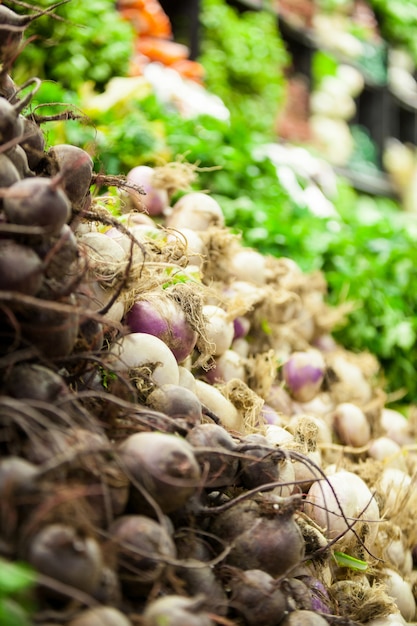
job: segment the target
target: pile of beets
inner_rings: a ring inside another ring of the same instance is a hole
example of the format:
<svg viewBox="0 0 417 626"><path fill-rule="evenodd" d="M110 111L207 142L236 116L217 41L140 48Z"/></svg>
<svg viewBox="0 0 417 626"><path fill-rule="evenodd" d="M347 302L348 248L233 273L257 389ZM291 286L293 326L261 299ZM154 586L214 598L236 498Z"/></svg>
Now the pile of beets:
<svg viewBox="0 0 417 626"><path fill-rule="evenodd" d="M13 64L24 44L26 27L44 11L35 9L25 17L0 4L0 568L19 563L30 566L35 576L22 602L12 594L2 606L14 623L44 626L305 626L412 624L416 611L416 472L415 419L388 408L373 355L351 353L335 343L330 332L344 311L326 305L326 285L321 274L305 275L291 259L260 256L227 229L220 205L207 194L196 190L196 169L180 161L155 168L139 166L125 176L111 177L95 172L92 157L83 149L67 144L47 145L43 128L52 120L32 110L32 100L42 82L36 77L19 86L13 81Z"/></svg>

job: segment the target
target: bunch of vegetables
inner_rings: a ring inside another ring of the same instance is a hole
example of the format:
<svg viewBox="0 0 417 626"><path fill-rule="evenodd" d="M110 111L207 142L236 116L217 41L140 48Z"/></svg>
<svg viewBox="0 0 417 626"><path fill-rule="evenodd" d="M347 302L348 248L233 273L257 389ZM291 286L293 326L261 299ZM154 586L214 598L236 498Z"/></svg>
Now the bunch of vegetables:
<svg viewBox="0 0 417 626"><path fill-rule="evenodd" d="M403 624L415 618L415 470L414 422L385 407L386 396L378 381L378 363L370 353L354 354L336 343L330 331L343 312L326 305L326 282L320 273L306 274L291 258L269 256L247 246L226 227L222 207L210 194L196 189L198 170L178 160L156 168L136 166L123 178L95 172L91 155L73 144L45 144L43 129L50 120L30 113L30 102L40 82L37 77L19 86L13 79L13 63L23 43L26 25L43 13L35 10L23 20L1 4L0 21L2 68L0 87L1 170L0 247L1 356L0 421L0 540L1 570L10 573L10 586L0 585L0 609L4 623L32 624L173 626L335 624ZM25 577L32 583L21 606L18 592Z"/></svg>

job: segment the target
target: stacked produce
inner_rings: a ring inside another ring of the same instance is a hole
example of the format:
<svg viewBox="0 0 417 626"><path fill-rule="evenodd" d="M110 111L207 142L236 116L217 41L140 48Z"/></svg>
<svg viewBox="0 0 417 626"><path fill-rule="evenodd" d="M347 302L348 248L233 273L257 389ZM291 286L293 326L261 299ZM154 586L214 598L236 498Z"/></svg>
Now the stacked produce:
<svg viewBox="0 0 417 626"><path fill-rule="evenodd" d="M48 120L30 113L30 101L41 82L35 77L20 87L13 82L13 65L32 15L23 21L2 4L0 8L1 91L0 320L1 345L0 446L0 527L1 571L12 572L19 563L31 584L18 596L0 579L0 620L1 624L167 626L335 624L403 624L416 619L416 578L412 560L416 557L415 424L387 406L376 359L370 354L355 354L336 344L331 331L344 311L326 305L326 282L320 273L305 274L291 258L266 256L247 246L226 227L221 205L207 193L190 189L198 178L198 169L180 160L153 168L137 165L125 178L96 173L89 153L70 144L46 145L42 129Z"/></svg>

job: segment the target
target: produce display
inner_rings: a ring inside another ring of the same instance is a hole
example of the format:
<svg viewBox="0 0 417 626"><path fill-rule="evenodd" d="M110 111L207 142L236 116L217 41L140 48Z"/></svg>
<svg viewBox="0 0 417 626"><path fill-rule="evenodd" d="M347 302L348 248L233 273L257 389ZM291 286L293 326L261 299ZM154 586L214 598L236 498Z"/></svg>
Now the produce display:
<svg viewBox="0 0 417 626"><path fill-rule="evenodd" d="M29 25L26 36L35 38L36 45L26 45L14 63L18 82L23 83L35 74L44 79L32 102L34 113L57 116L70 108L72 117L82 116L78 120L51 122L44 129L49 143L70 143L85 148L92 155L96 170L112 174L126 173L137 164L156 165L178 158L200 165L199 186L210 192L221 204L228 226L241 233L246 244L268 254L290 256L306 271L321 269L326 277L329 301L335 304L346 302L353 312L335 330L339 341L354 351L370 350L381 362L390 398L406 406L417 399L417 383L415 375L417 325L414 271L417 254L415 246L416 213L404 210L399 199L369 196L356 192L349 183L329 172L322 159L314 160L306 150L293 150L275 167L276 158L259 157L259 148L276 140L269 124L285 91L284 69L289 61L272 15L247 11L238 16L223 0L205 0L200 4L205 27L201 30L206 89L194 81L185 81L176 72L152 62L146 66L146 76L113 76L103 89L95 87L91 75L91 40L100 58L110 52L109 47L117 38L92 36L97 24L91 17L90 4L72 0L54 11L65 19L65 41L72 38L77 42L77 55L83 58L73 82L58 83L61 52L46 44L56 40L55 29L61 34L61 21L44 16ZM355 172L372 165L372 147L363 135L355 133L357 150L354 155ZM314 54L313 67L318 81L338 68L328 55ZM103 10L114 28L119 19L107 0L97 0L96 13ZM402 175L410 172L409 159L398 158L395 145L389 156L396 167L401 163ZM242 65L239 44L242 40L251 52L248 62ZM127 68L132 47L124 36L124 59ZM318 216L311 208L323 205L334 209ZM80 39L80 24L88 24L90 36ZM47 54L52 61L46 65L37 63ZM204 54L204 47L218 50L218 54ZM86 81L75 91L75 85L84 76ZM250 79L249 66L257 76ZM259 27L263 33L262 45L259 38ZM64 79L74 77L68 71ZM262 105L263 116L257 113Z"/></svg>
<svg viewBox="0 0 417 626"><path fill-rule="evenodd" d="M198 626L366 624L370 626L413 623L416 617L416 420L387 407L387 396L379 380L379 361L369 352L356 353L338 344L331 332L346 310L327 304L327 284L322 272L306 272L290 257L262 254L227 227L222 205L199 183L199 168L179 159L155 167L136 165L123 177L96 170L91 154L72 143L48 143L44 134L51 117L31 113L31 104L42 82L35 76L19 85L12 72L31 20L46 17L34 8L24 19L0 4L0 97L1 176L0 233L0 623L9 625L72 626Z"/></svg>

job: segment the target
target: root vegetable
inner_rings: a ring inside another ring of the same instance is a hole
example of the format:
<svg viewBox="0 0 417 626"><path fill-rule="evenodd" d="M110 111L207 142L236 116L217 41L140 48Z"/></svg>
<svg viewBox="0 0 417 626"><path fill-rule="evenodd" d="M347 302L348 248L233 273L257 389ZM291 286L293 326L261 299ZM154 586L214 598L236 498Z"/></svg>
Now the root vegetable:
<svg viewBox="0 0 417 626"><path fill-rule="evenodd" d="M6 152L7 156L10 160L15 166L21 179L35 176L34 172L30 169L27 156L25 150L19 145L15 146Z"/></svg>
<svg viewBox="0 0 417 626"><path fill-rule="evenodd" d="M408 492L412 485L412 479L407 473L399 469L392 467L386 467L383 471L377 484L377 487L383 496L384 500L384 513L387 515L391 515L396 511L401 509L408 497Z"/></svg>
<svg viewBox="0 0 417 626"><path fill-rule="evenodd" d="M0 290L20 292L29 295L35 295L39 291L43 281L43 265L40 258L33 249L9 239L0 239Z"/></svg>
<svg viewBox="0 0 417 626"><path fill-rule="evenodd" d="M328 626L328 622L326 619L315 612L308 610L298 610L290 612L280 623L280 626Z"/></svg>
<svg viewBox="0 0 417 626"><path fill-rule="evenodd" d="M238 503L229 509L219 513L213 521L210 528L211 532L220 537L226 542L230 542L232 547L226 558L226 563L240 569L260 569L274 577L285 575L293 568L300 564L305 552L305 543L299 527L296 523L291 512L287 510L272 510L271 514L261 513L260 506L251 501L244 503Z"/></svg>
<svg viewBox="0 0 417 626"><path fill-rule="evenodd" d="M94 538L80 535L73 527L63 524L50 524L45 526L31 538L27 553L27 560L36 570L45 575L90 594L94 592L100 579L102 564L102 552L100 546Z"/></svg>
<svg viewBox="0 0 417 626"><path fill-rule="evenodd" d="M207 613L201 610L202 601L199 597L193 598L189 598L177 595L167 595L150 602L143 613L143 626L173 626L215 626L214 620L213 622Z"/></svg>
<svg viewBox="0 0 417 626"><path fill-rule="evenodd" d="M144 210L151 216L161 215L165 211L169 205L169 198L167 190L158 186L155 182L155 171L151 166L141 165L133 168L127 173L127 180L142 189L145 193L129 192L132 201L136 208L140 210Z"/></svg>
<svg viewBox="0 0 417 626"><path fill-rule="evenodd" d="M245 366L244 361L233 349L228 349L221 355L215 359L214 366L207 371L204 376L207 381L211 384L228 382L233 379L239 379L245 381Z"/></svg>
<svg viewBox="0 0 417 626"><path fill-rule="evenodd" d="M414 619L416 611L416 603L410 586L397 572L387 567L384 572L386 578L387 592L389 596L393 598L404 619L408 622L410 622Z"/></svg>
<svg viewBox="0 0 417 626"><path fill-rule="evenodd" d="M0 499L6 502L11 497L24 493L29 493L35 489L35 483L38 473L38 469L35 465L20 457L16 456L10 456L0 460Z"/></svg>
<svg viewBox="0 0 417 626"><path fill-rule="evenodd" d="M29 167L32 171L35 171L45 153L45 138L43 132L36 122L35 122L29 118L23 117L23 134L24 138L20 144L24 150L26 154Z"/></svg>
<svg viewBox="0 0 417 626"><path fill-rule="evenodd" d="M325 362L323 356L318 350L311 349L305 352L299 351L292 353L288 360L283 364L283 377L291 395L294 399L300 402L306 402L313 399L317 394L324 380L325 367Z"/></svg>
<svg viewBox="0 0 417 626"><path fill-rule="evenodd" d="M237 281L248 281L255 285L260 286L265 285L267 280L266 267L266 257L260 253L258 251L246 248L239 249L232 257L230 264L230 271Z"/></svg>
<svg viewBox="0 0 417 626"><path fill-rule="evenodd" d="M166 216L166 226L173 228L187 228L197 231L205 231L211 227L224 227L225 223L223 212L218 202L210 196L202 192L188 192L183 196L174 205L171 213Z"/></svg>
<svg viewBox="0 0 417 626"><path fill-rule="evenodd" d="M366 543L372 546L378 531L378 523L380 519L379 508L375 498L366 484L360 477L351 472L340 470L313 484L309 490L304 509L306 514L322 528L326 530L327 536L331 539L344 534L352 536L352 530L348 530L348 524L352 524L356 520L354 527L357 532L359 527L367 526Z"/></svg>
<svg viewBox="0 0 417 626"><path fill-rule="evenodd" d="M216 571L212 566L210 562L213 556L213 551L205 541L187 529L183 531L178 531L175 536L178 554L178 558L183 561L183 565L177 564L175 571L176 575L180 576L181 580L185 582L185 589L190 597L196 597L198 596L202 598L201 609L210 611L223 616L227 614L229 605L226 591ZM206 566L203 565L207 562Z"/></svg>
<svg viewBox="0 0 417 626"><path fill-rule="evenodd" d="M244 488L249 489L265 484L278 481L279 477L279 460L276 452L273 447L269 445L267 438L259 434L256 434L243 437L240 444L237 449L244 453L240 461L240 478Z"/></svg>
<svg viewBox="0 0 417 626"><path fill-rule="evenodd" d="M131 333L122 337L112 345L109 352L108 367L116 372L127 372L132 369L145 368L149 369L150 377L156 386L160 386L164 384L173 384L178 385L179 381L179 374L177 362L172 352L161 339L146 333Z"/></svg>
<svg viewBox="0 0 417 626"><path fill-rule="evenodd" d="M205 423L196 426L187 434L186 439L193 446L195 455L201 467L205 480L205 487L219 487L233 484L238 472L239 463L238 458L227 453L236 450L236 445L230 434L222 427L216 424L211 424Z"/></svg>
<svg viewBox="0 0 417 626"><path fill-rule="evenodd" d="M365 414L359 406L349 402L345 402L336 406L335 410L332 415L333 427L336 434L343 444L355 447L359 447L363 446L369 442L371 435L371 428Z"/></svg>
<svg viewBox="0 0 417 626"><path fill-rule="evenodd" d="M164 513L172 512L182 507L198 490L201 479L201 472L192 447L186 440L175 435L149 431L134 434L127 438L119 447L119 454L121 461L128 471L133 480L132 491L132 504L138 512L144 507L143 496L135 486L135 484L147 492L160 507Z"/></svg>
<svg viewBox="0 0 417 626"><path fill-rule="evenodd" d="M25 306L19 318L20 329L22 333L24 341L34 345L46 356L52 358L68 356L72 351L75 345L77 339L79 327L79 316L75 302L74 297L62 298L62 303L68 305L73 308L66 311L55 310L54 308L31 305Z"/></svg>
<svg viewBox="0 0 417 626"><path fill-rule="evenodd" d="M117 554L117 558L119 574L123 588L130 594L135 596L147 592L155 582L161 579L166 569L166 563L164 559L173 560L176 556L176 548L173 540L166 528L158 522L143 515L123 515L113 522L109 530Z"/></svg>
<svg viewBox="0 0 417 626"><path fill-rule="evenodd" d="M48 152L48 156L53 160L54 164L51 174L54 175L62 171L62 186L71 203L77 206L81 206L89 190L92 183L93 161L90 155L84 150L78 147L68 144L56 144Z"/></svg>
<svg viewBox="0 0 417 626"><path fill-rule="evenodd" d="M225 310L218 306L206 304L203 308L203 314L207 321L206 326L207 340L213 344L213 352L214 356L220 356L230 348L234 337L234 328L233 321L230 320Z"/></svg>
<svg viewBox="0 0 417 626"><path fill-rule="evenodd" d="M204 406L206 407L219 418L221 423L226 429L243 433L246 431L242 417L232 402L225 397L219 390L219 389L201 380L196 380L196 394Z"/></svg>
<svg viewBox="0 0 417 626"><path fill-rule="evenodd" d="M159 293L154 295L150 294L136 301L126 315L126 322L131 331L135 333L148 333L161 339L172 351L178 363L183 362L192 352L196 344L198 336L196 331L190 324L184 311L179 303L164 293Z"/></svg>
<svg viewBox="0 0 417 626"><path fill-rule="evenodd" d="M127 256L125 251L117 241L101 232L89 232L81 236L79 240L88 260L91 273L93 278L110 286L112 286L114 279L123 274L127 263Z"/></svg>
<svg viewBox="0 0 417 626"><path fill-rule="evenodd" d="M121 611L114 607L110 606L99 606L88 609L82 611L68 623L68 626L132 626L132 623Z"/></svg>
<svg viewBox="0 0 417 626"><path fill-rule="evenodd" d="M47 367L38 363L21 363L14 366L5 378L5 388L7 393L16 398L23 399L34 399L49 403L54 403L65 395L69 394L69 390L66 385L64 380L58 373Z"/></svg>
<svg viewBox="0 0 417 626"><path fill-rule="evenodd" d="M3 199L4 210L9 221L15 224L42 227L48 232L55 233L60 230L70 217L71 205L69 199L59 185L58 180L40 177L21 179L7 189L7 194Z"/></svg>
<svg viewBox="0 0 417 626"><path fill-rule="evenodd" d="M9 187L21 179L21 177L15 165L6 154L0 152L0 187ZM1 198L0 203L4 202Z"/></svg>
<svg viewBox="0 0 417 626"><path fill-rule="evenodd" d="M182 420L189 426L193 426L201 423L202 417L202 411L201 402L193 392L178 385L167 384L159 387L149 394L147 398L147 404L154 409L166 414L175 419Z"/></svg>
<svg viewBox="0 0 417 626"><path fill-rule="evenodd" d="M230 603L231 607L241 615L248 626L270 626L274 624L279 624L286 613L286 599L284 594L273 577L261 570L251 569L244 571L232 569L232 574L227 584L231 592Z"/></svg>

